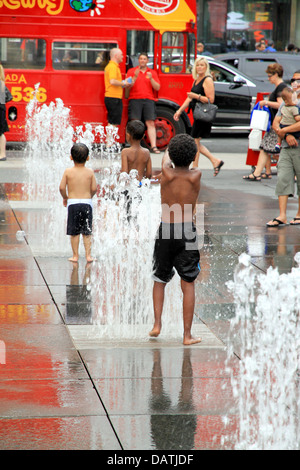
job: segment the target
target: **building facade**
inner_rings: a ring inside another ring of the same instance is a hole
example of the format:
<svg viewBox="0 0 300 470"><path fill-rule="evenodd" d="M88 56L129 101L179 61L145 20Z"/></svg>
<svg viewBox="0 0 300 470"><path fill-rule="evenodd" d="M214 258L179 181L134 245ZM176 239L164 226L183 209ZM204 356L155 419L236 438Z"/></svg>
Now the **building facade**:
<svg viewBox="0 0 300 470"><path fill-rule="evenodd" d="M268 41L273 41L277 50L284 50L287 45L293 43L296 47L300 47L300 28L296 26L300 24L300 0L197 0L198 10L198 40L205 43L207 49L214 53L226 52L228 50L254 50L257 42L264 38Z"/></svg>

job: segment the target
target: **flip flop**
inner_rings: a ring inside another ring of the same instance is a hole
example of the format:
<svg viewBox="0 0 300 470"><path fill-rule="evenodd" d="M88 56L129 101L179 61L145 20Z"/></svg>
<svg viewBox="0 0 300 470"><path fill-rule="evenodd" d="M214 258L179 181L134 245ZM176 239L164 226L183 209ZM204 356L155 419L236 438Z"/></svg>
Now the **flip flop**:
<svg viewBox="0 0 300 470"><path fill-rule="evenodd" d="M300 219L299 217L297 218L296 216L295 219L294 217L290 223L290 225L300 225ZM299 221L299 222L295 223L295 221Z"/></svg>
<svg viewBox="0 0 300 470"><path fill-rule="evenodd" d="M280 220L276 218L275 218L271 221L273 222L277 222L277 224L273 224L267 223L266 225L269 227L277 227L281 225L282 226L288 225L288 224L283 222Z"/></svg>
<svg viewBox="0 0 300 470"><path fill-rule="evenodd" d="M218 166L214 167L214 176L217 176L219 173L221 168L224 164L224 161L221 161Z"/></svg>

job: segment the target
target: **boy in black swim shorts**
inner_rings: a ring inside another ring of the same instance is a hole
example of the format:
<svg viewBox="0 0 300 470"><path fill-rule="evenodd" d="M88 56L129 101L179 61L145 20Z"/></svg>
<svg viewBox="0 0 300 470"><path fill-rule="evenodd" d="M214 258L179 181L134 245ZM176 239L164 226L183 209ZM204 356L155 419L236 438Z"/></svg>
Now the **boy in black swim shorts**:
<svg viewBox="0 0 300 470"><path fill-rule="evenodd" d="M63 204L68 207L67 233L71 238L71 244L73 255L69 260L73 262L78 262L79 256L79 246L80 236L82 234L87 263L93 261L91 254L92 215L92 199L97 189L95 176L93 170L84 166L89 157L89 151L87 145L80 143L75 143L71 150L71 159L75 164L72 168L67 168L64 173L59 188L60 192L63 198Z"/></svg>
<svg viewBox="0 0 300 470"><path fill-rule="evenodd" d="M195 338L191 335L191 331L195 302L195 288L194 283L200 271L200 256L198 247L196 229L193 223L193 217L200 188L201 171L197 168L188 169L190 165L194 160L197 153L197 148L193 138L186 134L180 134L171 139L168 149L165 153L162 163L161 186L162 219L155 244L153 261L154 269L153 274L154 280L153 295L154 317L154 325L149 335L155 337L159 335L161 328L161 321L164 299L165 286L172 278L176 269L181 279L181 287L183 294L183 321L184 325L183 344L188 345L200 342L201 338Z"/></svg>

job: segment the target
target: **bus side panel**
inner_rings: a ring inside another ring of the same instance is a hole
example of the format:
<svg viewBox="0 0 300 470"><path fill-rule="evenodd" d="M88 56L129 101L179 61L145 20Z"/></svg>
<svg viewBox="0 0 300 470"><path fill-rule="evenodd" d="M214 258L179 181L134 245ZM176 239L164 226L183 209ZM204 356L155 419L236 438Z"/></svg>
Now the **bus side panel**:
<svg viewBox="0 0 300 470"><path fill-rule="evenodd" d="M52 71L49 82L50 84L51 94L49 97L52 101L59 97L70 110L70 116L73 125L80 125L89 122L95 124L106 125L106 116L104 102L104 73L97 73L85 71L80 72L60 71Z"/></svg>
<svg viewBox="0 0 300 470"><path fill-rule="evenodd" d="M13 96L13 100L6 104L8 126L10 130L6 135L7 141L26 141L25 128L27 111L26 108L33 96L35 89L35 85L38 85L37 99L41 105L46 102L48 102L49 84L49 73L42 70L14 70L8 69L5 71L6 77L6 84Z"/></svg>
<svg viewBox="0 0 300 470"><path fill-rule="evenodd" d="M184 74L170 74L166 75L161 73L160 75L161 87L159 91L159 99L171 100L179 106L181 106L187 97L187 94L191 89L194 81L191 74L182 75Z"/></svg>
<svg viewBox="0 0 300 470"><path fill-rule="evenodd" d="M84 71L84 80L81 72L60 71L54 71L49 78L49 89L51 90L50 101L54 101L57 98L61 98L65 105L70 108L70 117L71 125L74 127L89 123L94 127L100 125L107 126L107 114L104 102L104 95L105 91L104 82L104 72L92 72ZM127 121L127 105L126 100L123 100L123 108L124 108L121 126L119 127L120 142L124 142L125 136L124 128Z"/></svg>
<svg viewBox="0 0 300 470"><path fill-rule="evenodd" d="M6 83L13 96L13 101L6 104L7 112L7 120L10 131L6 134L7 142L26 141L25 129L26 117L26 107L31 99L36 86L39 84L37 98L40 105L44 104L48 105L60 97L66 107L70 108L70 122L73 127L90 123L94 126L101 125L106 126L107 122L106 109L104 103L104 72L75 71L59 70L48 71L42 70L20 70L16 71L10 70L6 70ZM120 143L125 141L125 128L127 120L127 100L123 99L123 109L124 107L122 122L120 128ZM17 116L17 120L11 120L10 116L14 118L15 114L14 109L16 109Z"/></svg>

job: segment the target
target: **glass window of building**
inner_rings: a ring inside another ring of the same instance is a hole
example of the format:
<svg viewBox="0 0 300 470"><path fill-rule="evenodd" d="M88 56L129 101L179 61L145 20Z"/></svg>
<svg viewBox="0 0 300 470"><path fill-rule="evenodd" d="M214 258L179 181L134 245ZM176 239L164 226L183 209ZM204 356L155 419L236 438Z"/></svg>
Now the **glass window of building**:
<svg viewBox="0 0 300 470"><path fill-rule="evenodd" d="M205 42L206 50L215 54L240 50L256 50L256 45L260 40L265 39L267 43L274 41L275 48L279 51L284 50L290 40L293 17L292 12L297 10L296 0L263 0L259 1L239 0L197 0L198 16L198 40Z"/></svg>

